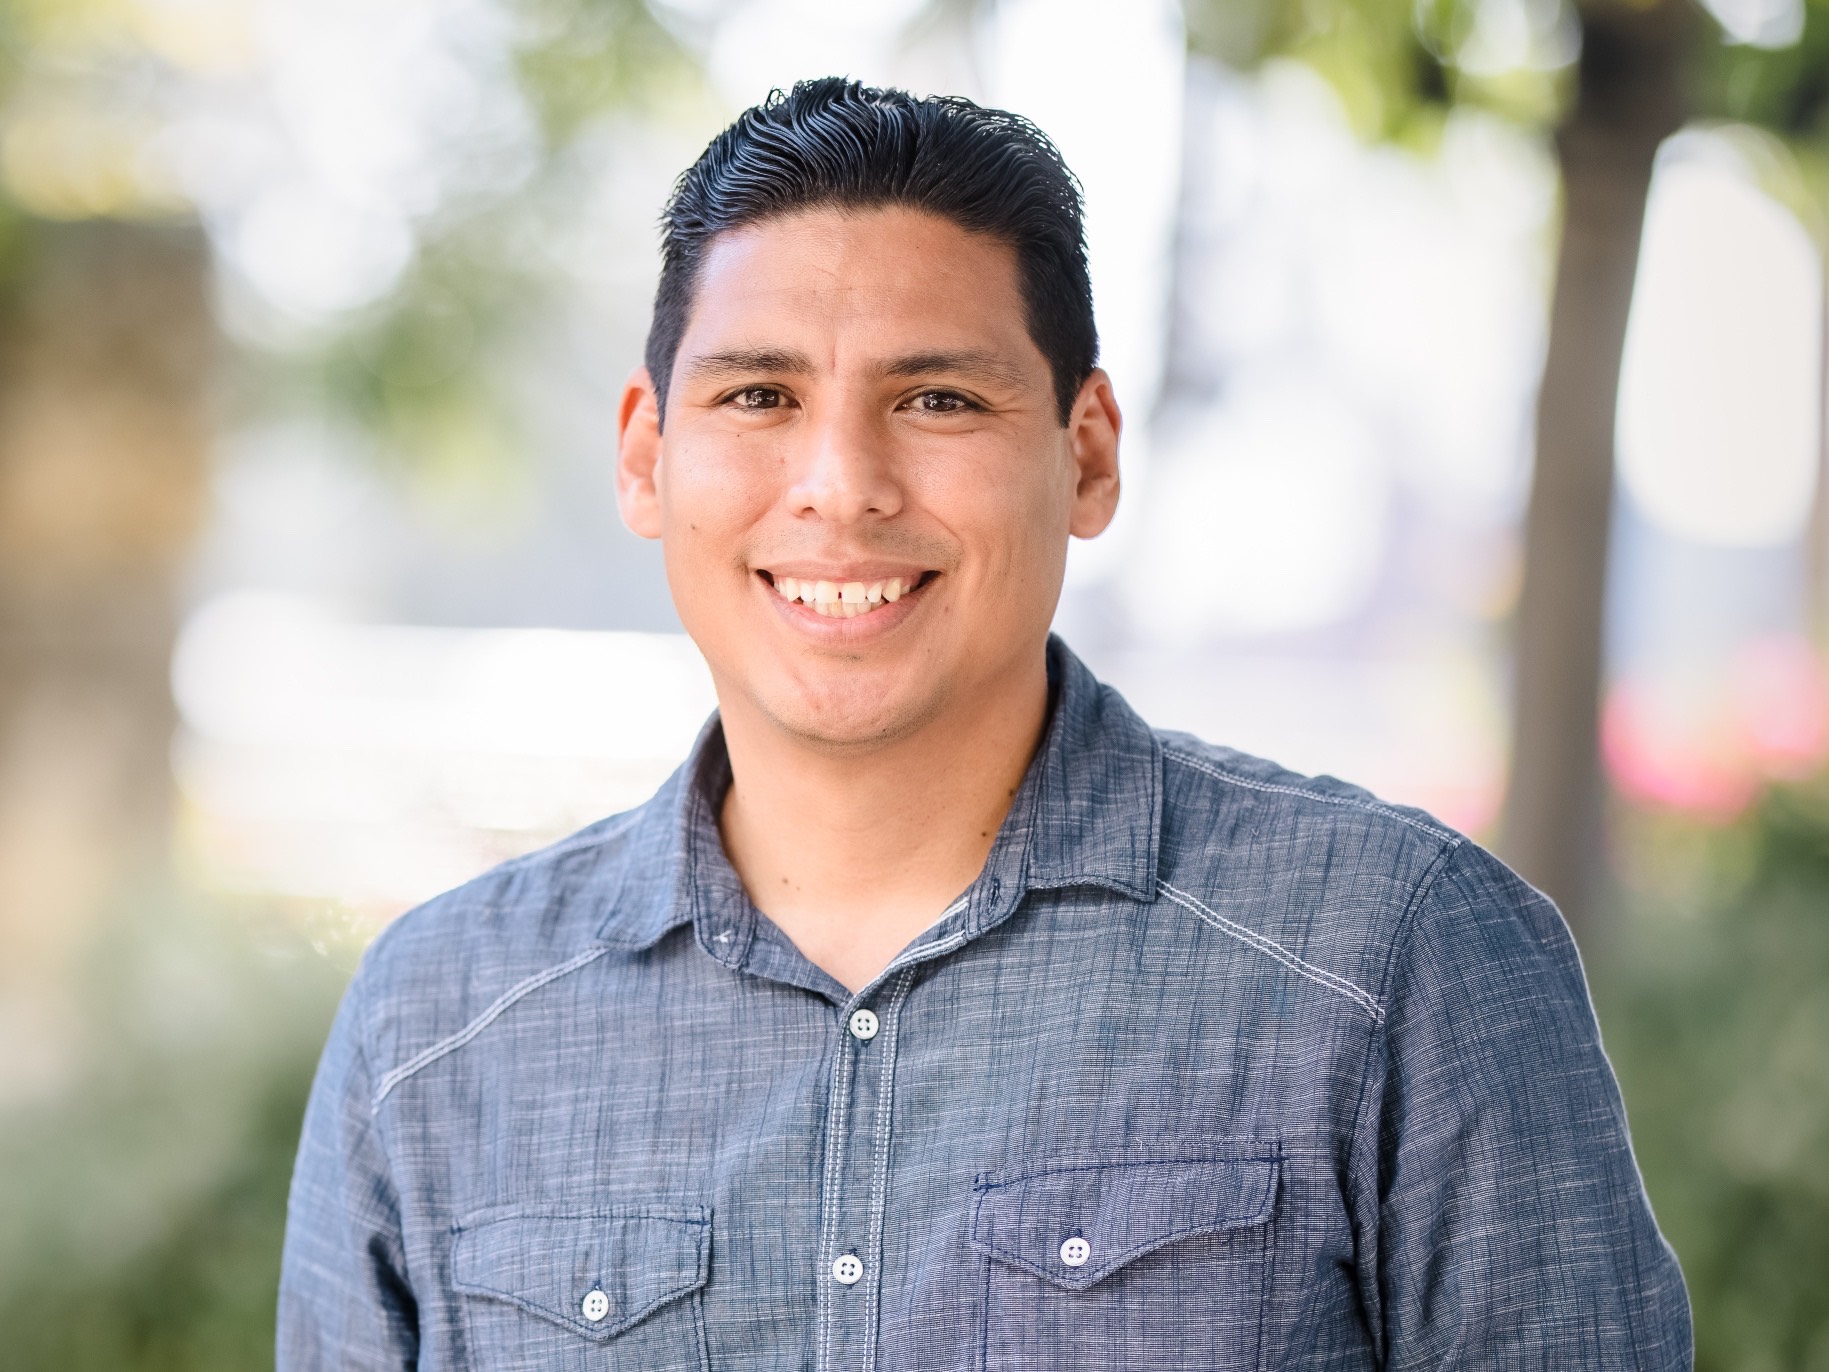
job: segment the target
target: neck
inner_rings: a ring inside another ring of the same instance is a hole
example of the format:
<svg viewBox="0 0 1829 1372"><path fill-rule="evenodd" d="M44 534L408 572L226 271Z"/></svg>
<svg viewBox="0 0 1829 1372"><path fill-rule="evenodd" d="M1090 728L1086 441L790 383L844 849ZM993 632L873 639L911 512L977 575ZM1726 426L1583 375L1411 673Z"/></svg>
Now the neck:
<svg viewBox="0 0 1829 1372"><path fill-rule="evenodd" d="M907 736L865 752L833 752L793 736L734 701L721 715L734 778L719 817L726 851L755 904L813 961L854 992L866 985L978 877L1040 739L1047 712L1046 661L1038 654L1031 670L988 695L975 694Z"/></svg>

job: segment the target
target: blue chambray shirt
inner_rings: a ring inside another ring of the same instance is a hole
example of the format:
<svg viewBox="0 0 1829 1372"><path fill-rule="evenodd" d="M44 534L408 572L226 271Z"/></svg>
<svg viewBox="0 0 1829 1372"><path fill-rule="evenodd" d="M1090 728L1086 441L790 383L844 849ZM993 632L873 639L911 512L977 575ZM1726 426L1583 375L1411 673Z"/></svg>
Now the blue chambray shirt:
<svg viewBox="0 0 1829 1372"><path fill-rule="evenodd" d="M1554 907L1478 847L1419 813L1144 724L1056 641L1049 646L1054 703L1046 736L978 880L858 995L812 965L752 906L722 850L714 817L730 771L716 724L650 803L486 875L402 918L375 943L347 994L314 1084L292 1191L279 1310L281 1372L393 1368L570 1370L877 1369L1682 1368L1692 1360L1686 1292L1646 1202L1574 949Z"/></svg>

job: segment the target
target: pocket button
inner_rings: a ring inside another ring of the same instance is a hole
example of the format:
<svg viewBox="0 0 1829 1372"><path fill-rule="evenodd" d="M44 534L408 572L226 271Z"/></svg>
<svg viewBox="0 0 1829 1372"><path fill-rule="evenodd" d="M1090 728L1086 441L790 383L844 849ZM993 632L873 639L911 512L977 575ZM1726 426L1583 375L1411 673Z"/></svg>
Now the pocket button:
<svg viewBox="0 0 1829 1372"><path fill-rule="evenodd" d="M611 1305L607 1296L601 1289L593 1289L584 1296L581 1305L581 1312L586 1320L594 1323L602 1321L608 1314Z"/></svg>
<svg viewBox="0 0 1829 1372"><path fill-rule="evenodd" d="M1092 1250L1088 1241L1082 1237L1074 1236L1064 1241L1060 1248L1060 1259L1069 1268L1078 1268L1084 1266L1090 1259Z"/></svg>

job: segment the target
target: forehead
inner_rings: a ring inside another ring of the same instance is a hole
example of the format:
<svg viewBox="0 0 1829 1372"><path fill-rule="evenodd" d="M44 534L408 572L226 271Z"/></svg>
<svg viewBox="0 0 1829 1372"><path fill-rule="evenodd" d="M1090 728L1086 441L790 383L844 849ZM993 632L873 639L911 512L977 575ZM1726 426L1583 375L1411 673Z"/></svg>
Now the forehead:
<svg viewBox="0 0 1829 1372"><path fill-rule="evenodd" d="M734 346L792 346L835 364L848 354L872 355L914 347L990 349L1046 367L1028 336L1015 252L1007 244L936 215L901 207L860 211L820 209L776 217L719 234L702 259L690 318L679 352L682 360L694 353Z"/></svg>

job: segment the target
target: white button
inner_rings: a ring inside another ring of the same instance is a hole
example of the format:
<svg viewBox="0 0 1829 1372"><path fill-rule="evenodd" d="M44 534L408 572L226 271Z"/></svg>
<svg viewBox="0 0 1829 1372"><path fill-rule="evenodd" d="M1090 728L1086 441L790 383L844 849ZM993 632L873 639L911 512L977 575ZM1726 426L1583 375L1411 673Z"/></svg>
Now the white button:
<svg viewBox="0 0 1829 1372"><path fill-rule="evenodd" d="M1077 1268L1085 1265L1090 1259L1092 1250L1088 1241L1082 1237L1074 1236L1064 1241L1060 1249L1061 1260L1068 1267Z"/></svg>
<svg viewBox="0 0 1829 1372"><path fill-rule="evenodd" d="M602 1290L594 1289L583 1298L581 1305L581 1311L585 1319L594 1323L602 1321L609 1313L610 1303L606 1294Z"/></svg>
<svg viewBox="0 0 1829 1372"><path fill-rule="evenodd" d="M843 1254L832 1265L832 1273L835 1280L842 1284L849 1286L859 1281L863 1275L864 1269L861 1259L853 1254Z"/></svg>
<svg viewBox="0 0 1829 1372"><path fill-rule="evenodd" d="M880 1025L877 1015L869 1009L861 1008L851 1014L849 1021L849 1031L856 1039L866 1042L873 1039L879 1031Z"/></svg>

